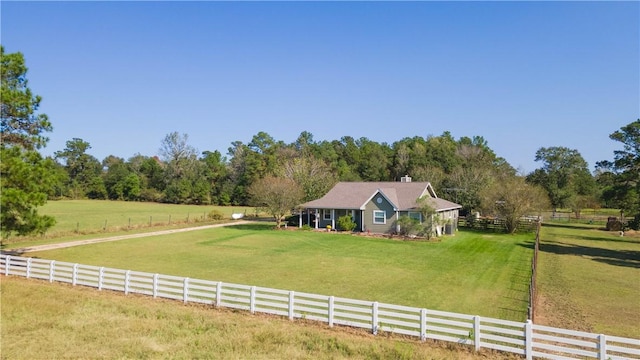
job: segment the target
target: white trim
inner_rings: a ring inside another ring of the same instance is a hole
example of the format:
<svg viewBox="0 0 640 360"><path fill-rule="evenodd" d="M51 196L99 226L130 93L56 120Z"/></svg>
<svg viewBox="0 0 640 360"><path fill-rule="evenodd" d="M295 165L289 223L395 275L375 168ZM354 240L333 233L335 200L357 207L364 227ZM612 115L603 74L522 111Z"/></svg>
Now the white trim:
<svg viewBox="0 0 640 360"><path fill-rule="evenodd" d="M382 225L386 224L386 211L384 210L373 210L372 215L373 213L373 224L376 225ZM377 222L376 219L376 213L382 213L383 218L383 222Z"/></svg>

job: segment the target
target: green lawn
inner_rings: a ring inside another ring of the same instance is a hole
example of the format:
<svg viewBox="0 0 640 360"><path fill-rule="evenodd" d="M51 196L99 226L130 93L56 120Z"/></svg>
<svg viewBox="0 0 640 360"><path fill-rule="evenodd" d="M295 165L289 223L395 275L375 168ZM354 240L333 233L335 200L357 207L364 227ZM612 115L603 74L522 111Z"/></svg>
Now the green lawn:
<svg viewBox="0 0 640 360"><path fill-rule="evenodd" d="M508 235L459 231L454 237L444 237L434 242L408 242L343 234L296 231L272 231L273 223L266 223L97 244L29 255L72 262L230 282L376 301L521 321L526 317L530 261L533 234ZM548 325L636 338L640 338L640 235L619 237L617 233L604 232L600 224L555 222L543 225L538 280L538 299L535 322ZM76 234L11 244L7 248L132 232L156 230L167 226L169 213L174 227L179 219L202 217L214 208L229 217L233 212L254 213L253 209L84 200L50 202L41 210L58 218L57 231L73 229L75 222L94 223L94 233L88 235ZM130 218L148 222L150 216L159 221L164 217L166 225L102 231L105 217L111 225L127 223Z"/></svg>
<svg viewBox="0 0 640 360"><path fill-rule="evenodd" d="M98 244L30 254L42 258L173 275L337 296L522 321L526 316L533 234L511 235L489 234L462 231L434 242L403 241L346 234L303 231L274 231L272 223L246 225Z"/></svg>
<svg viewBox="0 0 640 360"><path fill-rule="evenodd" d="M48 233L55 235L70 232L93 232L106 230L111 231L121 229L145 227L169 224L204 221L211 210L216 210L222 213L226 219L230 219L232 213L239 212L251 215L255 213L255 209L247 207L233 207L194 205L165 204L145 202L109 201L89 200L61 200L57 201L49 201L38 210L40 214L52 216L56 219L57 223Z"/></svg>
<svg viewBox="0 0 640 360"><path fill-rule="evenodd" d="M609 232L577 224L546 224L542 228L538 270L538 292L540 296L537 303L536 322L555 326L635 338L640 338L640 235L620 237L617 232Z"/></svg>

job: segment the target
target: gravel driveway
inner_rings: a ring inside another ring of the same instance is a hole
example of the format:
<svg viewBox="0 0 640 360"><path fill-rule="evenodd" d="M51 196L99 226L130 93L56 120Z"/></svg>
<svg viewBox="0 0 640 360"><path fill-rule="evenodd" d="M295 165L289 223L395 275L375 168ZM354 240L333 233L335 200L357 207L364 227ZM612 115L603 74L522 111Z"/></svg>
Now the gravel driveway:
<svg viewBox="0 0 640 360"><path fill-rule="evenodd" d="M2 253L17 255L38 251L44 251L64 248L84 245L105 242L153 236L170 234L193 231L208 229L226 226L232 226L250 223L254 221L238 220L233 222L220 224L208 225L185 228L165 230L150 232L116 236L91 239L67 242L52 244L40 245L3 251Z"/></svg>

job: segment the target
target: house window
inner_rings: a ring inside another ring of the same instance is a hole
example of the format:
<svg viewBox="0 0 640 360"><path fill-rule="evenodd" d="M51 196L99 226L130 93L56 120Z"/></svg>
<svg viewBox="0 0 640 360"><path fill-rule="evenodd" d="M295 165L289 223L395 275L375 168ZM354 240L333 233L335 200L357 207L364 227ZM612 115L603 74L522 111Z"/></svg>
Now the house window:
<svg viewBox="0 0 640 360"><path fill-rule="evenodd" d="M409 211L408 214L409 218L419 220L417 221L421 221L421 213L419 212L415 212Z"/></svg>
<svg viewBox="0 0 640 360"><path fill-rule="evenodd" d="M330 210L324 210L323 217L324 220L331 220L331 214Z"/></svg>
<svg viewBox="0 0 640 360"><path fill-rule="evenodd" d="M384 211L378 210L374 210L373 213L373 223L376 224L385 224L386 222L386 212Z"/></svg>

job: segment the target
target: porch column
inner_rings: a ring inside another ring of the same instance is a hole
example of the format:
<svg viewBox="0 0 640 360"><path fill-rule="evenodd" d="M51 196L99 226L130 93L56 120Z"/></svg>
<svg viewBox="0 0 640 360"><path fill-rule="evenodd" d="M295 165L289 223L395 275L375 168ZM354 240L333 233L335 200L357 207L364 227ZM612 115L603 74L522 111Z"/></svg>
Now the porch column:
<svg viewBox="0 0 640 360"><path fill-rule="evenodd" d="M331 229L334 230L336 229L335 224L335 209L332 209L331 212L331 219L332 217L331 224Z"/></svg>
<svg viewBox="0 0 640 360"><path fill-rule="evenodd" d="M318 229L319 217L320 219L319 214L319 209L315 209L315 229Z"/></svg>
<svg viewBox="0 0 640 360"><path fill-rule="evenodd" d="M299 228L303 227L302 226L302 222L303 210L301 207L299 210Z"/></svg>

